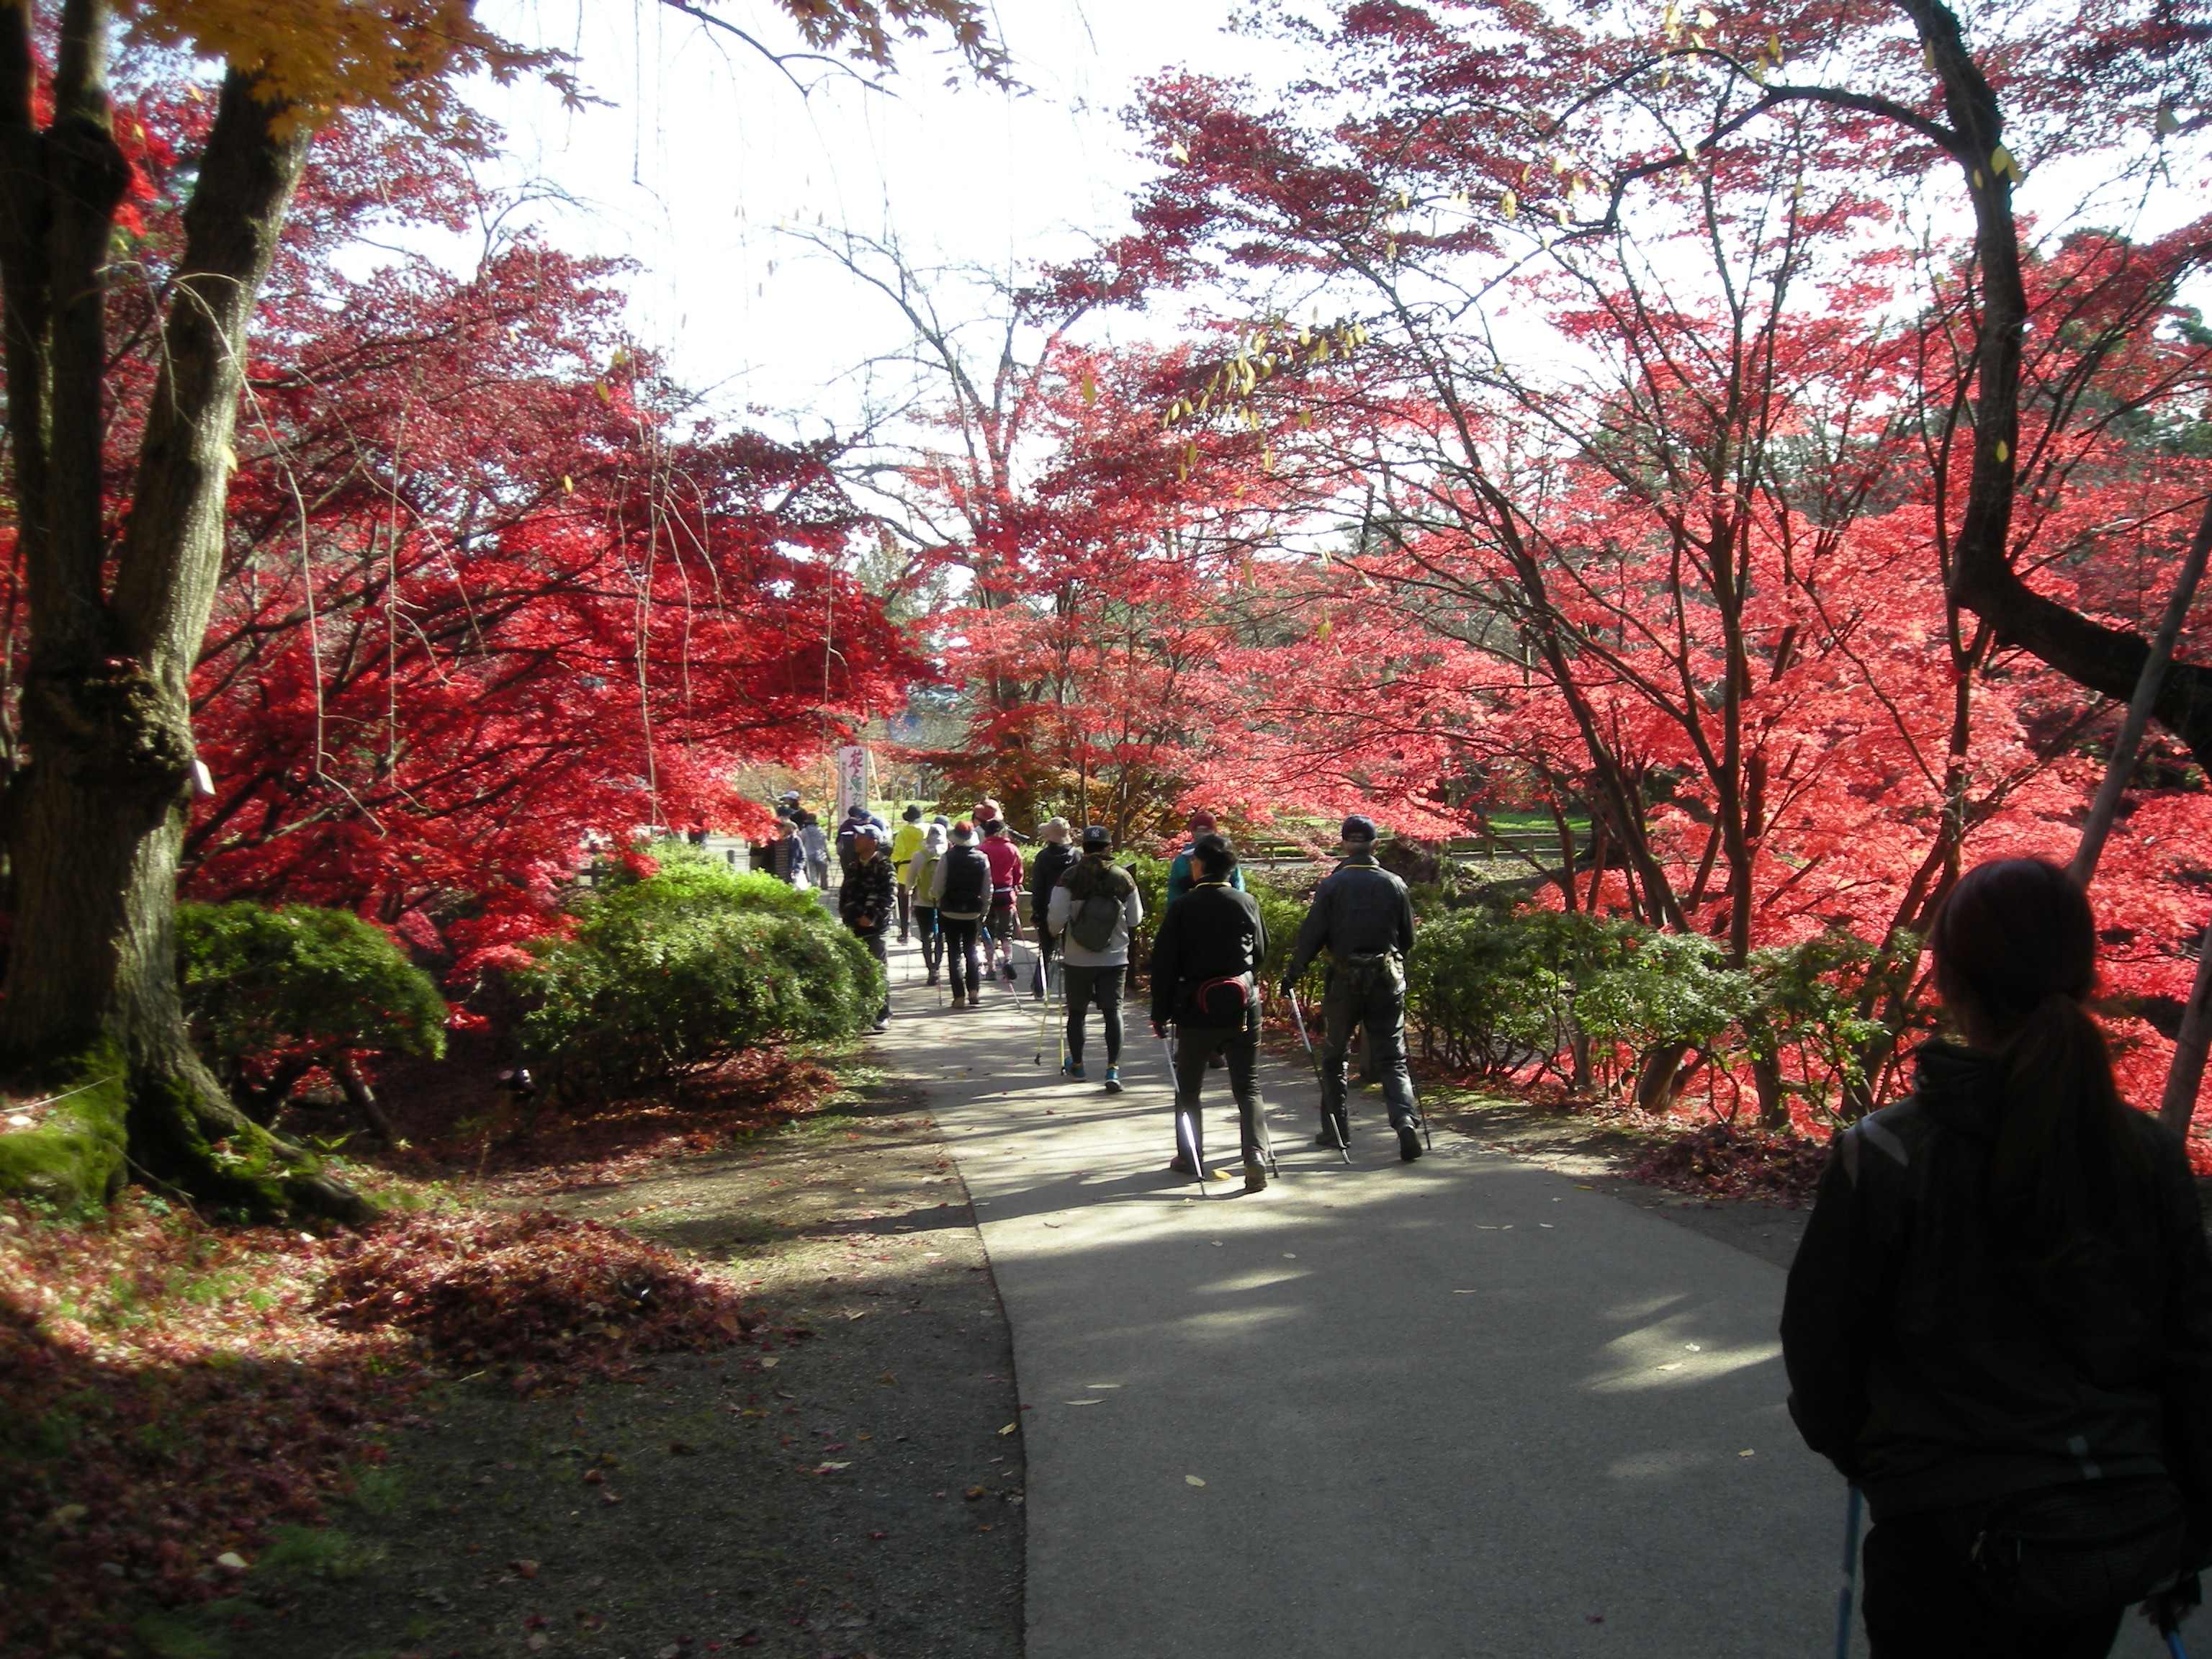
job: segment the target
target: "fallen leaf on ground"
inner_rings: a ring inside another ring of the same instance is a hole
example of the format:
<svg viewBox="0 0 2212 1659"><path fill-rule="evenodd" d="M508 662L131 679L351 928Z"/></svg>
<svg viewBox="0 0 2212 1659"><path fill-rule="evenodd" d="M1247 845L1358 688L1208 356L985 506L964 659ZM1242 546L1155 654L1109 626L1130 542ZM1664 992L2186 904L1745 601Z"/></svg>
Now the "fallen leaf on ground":
<svg viewBox="0 0 2212 1659"><path fill-rule="evenodd" d="M1187 1484L1194 1487L1205 1487L1207 1483L1204 1479L1192 1474L1187 1474L1183 1477Z"/></svg>

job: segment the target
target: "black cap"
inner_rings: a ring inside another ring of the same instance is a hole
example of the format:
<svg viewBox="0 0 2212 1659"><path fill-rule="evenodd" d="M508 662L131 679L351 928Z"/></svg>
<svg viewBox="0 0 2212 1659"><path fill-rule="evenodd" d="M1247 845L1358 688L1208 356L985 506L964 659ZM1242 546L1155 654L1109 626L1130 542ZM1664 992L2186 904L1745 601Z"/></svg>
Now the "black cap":
<svg viewBox="0 0 2212 1659"><path fill-rule="evenodd" d="M1364 815L1355 814L1345 817L1341 828L1341 839L1346 843L1370 842L1376 839L1377 833L1376 827L1372 819Z"/></svg>
<svg viewBox="0 0 2212 1659"><path fill-rule="evenodd" d="M910 823L920 821L923 815L919 804L908 805L902 815L904 820Z"/></svg>
<svg viewBox="0 0 2212 1659"><path fill-rule="evenodd" d="M1083 830L1081 839L1082 848L1086 854L1112 850L1113 839L1109 830L1103 826L1092 825Z"/></svg>

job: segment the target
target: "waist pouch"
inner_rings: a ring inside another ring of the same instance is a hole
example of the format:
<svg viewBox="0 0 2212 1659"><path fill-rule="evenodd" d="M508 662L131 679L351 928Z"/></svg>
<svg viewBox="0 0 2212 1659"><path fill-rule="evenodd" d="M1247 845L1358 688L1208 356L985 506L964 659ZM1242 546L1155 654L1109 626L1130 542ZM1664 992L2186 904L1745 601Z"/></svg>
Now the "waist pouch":
<svg viewBox="0 0 2212 1659"><path fill-rule="evenodd" d="M1184 983L1181 1000L1185 1022L1196 1026L1230 1028L1245 1025L1255 996L1256 986L1249 973Z"/></svg>
<svg viewBox="0 0 2212 1659"><path fill-rule="evenodd" d="M2083 1620L2142 1601L2172 1584L2182 1573L2186 1528L2185 1500L2170 1480L2160 1475L2081 1482L2037 1489L1945 1515L1940 1523L1945 1535L1964 1549L1972 1577L1992 1601L2009 1613L2033 1619Z"/></svg>
<svg viewBox="0 0 2212 1659"><path fill-rule="evenodd" d="M1333 957L1333 966L1350 990L1360 994L1383 992L1393 994L1401 993L1405 988L1402 956L1395 949L1379 952L1351 952Z"/></svg>

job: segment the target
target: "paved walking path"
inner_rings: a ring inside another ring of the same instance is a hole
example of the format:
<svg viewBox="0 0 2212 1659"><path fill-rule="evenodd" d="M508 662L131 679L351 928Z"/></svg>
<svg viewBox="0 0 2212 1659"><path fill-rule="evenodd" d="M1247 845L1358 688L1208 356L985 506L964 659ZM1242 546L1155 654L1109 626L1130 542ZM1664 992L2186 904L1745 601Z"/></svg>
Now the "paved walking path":
<svg viewBox="0 0 2212 1659"><path fill-rule="evenodd" d="M1027 1659L1536 1659L1599 1653L1657 1659L1766 1659L1832 1654L1844 1489L1791 1429L1775 1331L1784 1276L1778 1268L1625 1203L1439 1131L1433 1155L1401 1166L1375 1095L1355 1097L1354 1166L1308 1146L1316 1119L1311 1077L1270 1064L1262 1073L1283 1178L1261 1195L1221 1182L1210 1197L1164 1167L1174 1150L1162 1053L1131 1006L1122 1096L1103 1094L1094 1013L1088 1085L1059 1082L1052 1040L1037 1066L1036 1005L995 986L979 1011L944 1012L894 951L896 1021L883 1054L921 1083L959 1157L1011 1324L1027 1448ZM1219 1072L1211 1074L1206 1133L1216 1167L1236 1164L1234 1115ZM2155 1652L2130 1632L2120 1652Z"/></svg>

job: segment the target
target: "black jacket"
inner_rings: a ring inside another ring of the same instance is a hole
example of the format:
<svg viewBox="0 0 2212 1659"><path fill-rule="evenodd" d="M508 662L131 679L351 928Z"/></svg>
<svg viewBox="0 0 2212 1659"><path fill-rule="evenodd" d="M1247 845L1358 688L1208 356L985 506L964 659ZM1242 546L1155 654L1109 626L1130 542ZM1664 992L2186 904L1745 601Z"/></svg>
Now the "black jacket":
<svg viewBox="0 0 2212 1659"><path fill-rule="evenodd" d="M1047 842L1036 853L1030 867L1029 880L1032 921L1042 927L1054 886L1081 858L1076 849L1064 842Z"/></svg>
<svg viewBox="0 0 2212 1659"><path fill-rule="evenodd" d="M2085 1479L2169 1473L2202 1518L2212 1506L2212 1261L2186 1157L2178 1139L2148 1115L2129 1114L2146 1156L2142 1190L2123 1201L2118 1235L2106 1255L2037 1283L1992 1244L1983 1221L1986 1183L2002 1108L2001 1062L1989 1055L1934 1042L1921 1047L1914 1094L1839 1134L1789 1279L1781 1330L1793 1417L1807 1443L1863 1487L1876 1519L1949 1508Z"/></svg>
<svg viewBox="0 0 2212 1659"><path fill-rule="evenodd" d="M1347 857L1319 885L1297 934L1284 979L1296 980L1320 951L1326 948L1334 957L1395 951L1409 954L1413 943L1414 922L1409 894L1402 879L1378 866L1370 853Z"/></svg>
<svg viewBox="0 0 2212 1659"><path fill-rule="evenodd" d="M1210 980L1256 972L1268 951L1268 935L1259 908L1254 898L1224 884L1200 883L1164 912L1152 945L1150 963L1152 1023L1163 1025L1176 1018L1187 988Z"/></svg>
<svg viewBox="0 0 2212 1659"><path fill-rule="evenodd" d="M863 935L883 932L896 918L895 878L890 859L880 850L866 862L855 860L845 873L839 897L839 916L850 929Z"/></svg>

